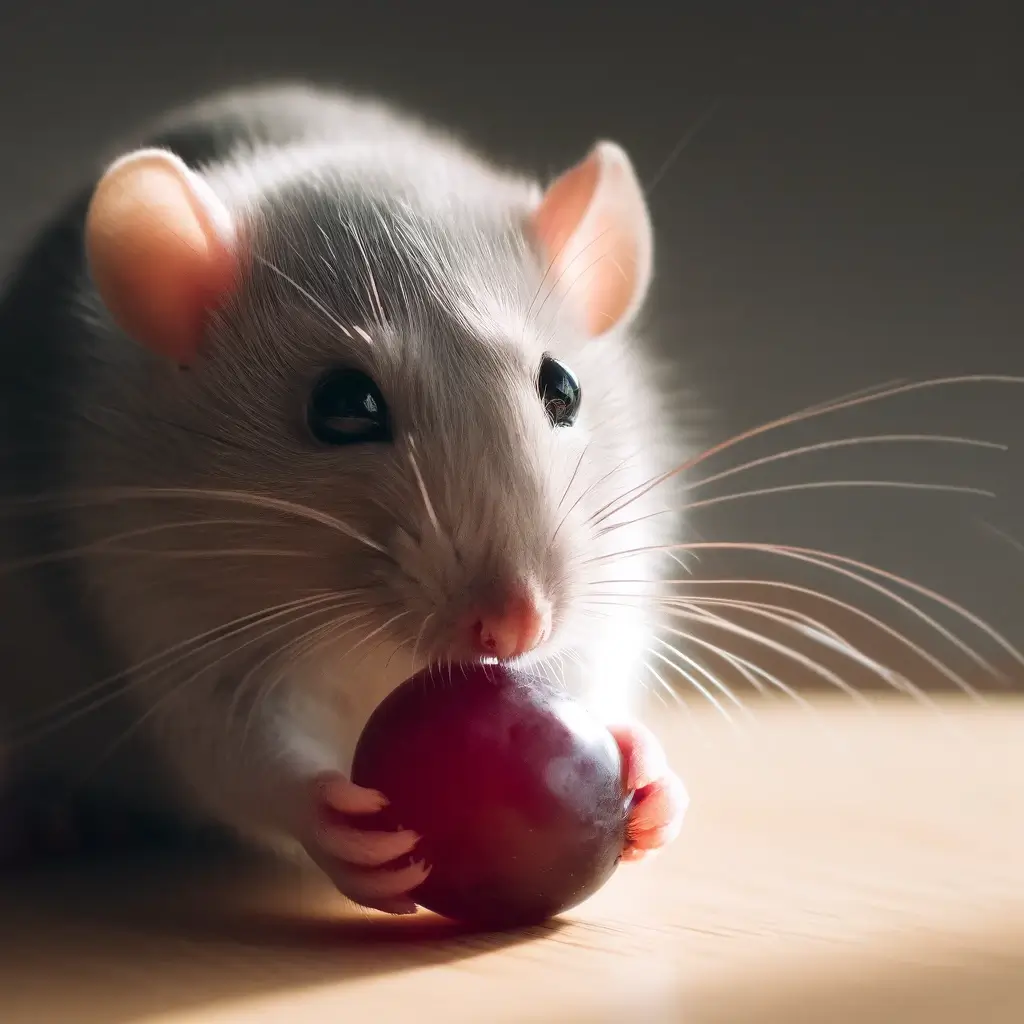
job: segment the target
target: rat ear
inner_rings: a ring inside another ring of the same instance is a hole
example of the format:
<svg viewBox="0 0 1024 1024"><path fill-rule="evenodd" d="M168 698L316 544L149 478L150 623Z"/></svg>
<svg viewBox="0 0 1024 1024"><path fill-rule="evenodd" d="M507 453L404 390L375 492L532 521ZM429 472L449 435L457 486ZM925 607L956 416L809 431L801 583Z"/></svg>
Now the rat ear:
<svg viewBox="0 0 1024 1024"><path fill-rule="evenodd" d="M644 193L625 150L610 141L598 142L584 160L552 182L532 216L533 233L550 264L549 273L580 307L586 327L596 337L634 315L646 296L652 272L653 244L652 230Z"/></svg>
<svg viewBox="0 0 1024 1024"><path fill-rule="evenodd" d="M91 275L100 296L116 323L129 335L158 354L188 366L200 351L206 316L232 284L236 267L231 216L207 184L172 153L148 148L126 155L106 170L93 194L85 222L85 247Z"/></svg>

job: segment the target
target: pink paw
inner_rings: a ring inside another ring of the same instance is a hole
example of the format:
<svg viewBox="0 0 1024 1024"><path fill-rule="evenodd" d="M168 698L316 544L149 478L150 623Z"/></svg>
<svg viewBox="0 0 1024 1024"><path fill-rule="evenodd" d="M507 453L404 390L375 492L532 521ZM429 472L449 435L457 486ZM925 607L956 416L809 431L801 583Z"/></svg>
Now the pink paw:
<svg viewBox="0 0 1024 1024"><path fill-rule="evenodd" d="M383 794L356 785L340 774L330 773L315 780L314 815L311 838L304 843L306 851L342 894L359 905L395 914L415 913L416 905L408 895L427 877L429 870L421 861L414 860L400 867L384 867L391 862L410 854L420 838L412 831L383 831L363 830L353 826L352 817L371 816L388 804Z"/></svg>
<svg viewBox="0 0 1024 1024"><path fill-rule="evenodd" d="M621 750L625 767L627 788L635 794L627 830L627 842L622 860L637 860L669 844L680 832L689 799L682 782L669 768L661 745L651 732L637 723L611 726L611 731Z"/></svg>

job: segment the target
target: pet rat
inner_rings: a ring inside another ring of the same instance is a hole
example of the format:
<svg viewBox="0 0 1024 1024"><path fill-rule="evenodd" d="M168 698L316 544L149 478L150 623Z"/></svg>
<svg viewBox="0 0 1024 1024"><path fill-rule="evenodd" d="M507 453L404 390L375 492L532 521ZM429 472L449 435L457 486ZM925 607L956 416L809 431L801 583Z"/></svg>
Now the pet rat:
<svg viewBox="0 0 1024 1024"><path fill-rule="evenodd" d="M651 636L661 546L674 538L670 470L676 457L653 367L636 329L653 270L652 228L644 194L627 153L605 140L548 184L496 166L454 136L383 103L304 83L235 89L170 113L112 154L86 189L42 231L11 274L0 302L2 482L0 517L0 783L9 794L37 779L98 803L187 823L215 822L240 835L308 856L354 902L398 914L414 910L409 894L430 869L418 860L396 870L387 863L416 849L416 834L353 829L344 815L374 815L388 797L353 785L345 776L361 724L388 692L425 663L507 658L553 674L609 723L623 752L631 786L646 787L630 821L627 860L663 846L677 833L687 798L651 733L632 718Z"/></svg>

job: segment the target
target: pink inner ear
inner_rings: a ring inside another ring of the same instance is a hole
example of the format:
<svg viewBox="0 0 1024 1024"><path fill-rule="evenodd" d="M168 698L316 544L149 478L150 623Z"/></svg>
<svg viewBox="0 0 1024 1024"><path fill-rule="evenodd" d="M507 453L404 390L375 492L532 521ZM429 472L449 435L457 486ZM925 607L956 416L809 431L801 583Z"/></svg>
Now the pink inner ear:
<svg viewBox="0 0 1024 1024"><path fill-rule="evenodd" d="M567 251L573 235L585 217L600 180L600 166L593 154L585 160L559 177L548 189L540 205L533 215L533 230L545 253L555 269L569 257Z"/></svg>
<svg viewBox="0 0 1024 1024"><path fill-rule="evenodd" d="M626 154L612 143L599 143L584 161L557 179L549 188L533 216L532 227L536 238L551 264L546 284L562 288L581 314L585 327L594 337L606 332L634 309L641 301L649 280L651 247L650 228L644 196Z"/></svg>
<svg viewBox="0 0 1024 1024"><path fill-rule="evenodd" d="M224 236L224 211L209 209L210 199L181 163L164 153L140 153L112 167L97 187L86 222L86 239L91 274L106 308L124 331L154 352L185 366L195 360L201 347L207 316L232 286L237 268L232 245Z"/></svg>

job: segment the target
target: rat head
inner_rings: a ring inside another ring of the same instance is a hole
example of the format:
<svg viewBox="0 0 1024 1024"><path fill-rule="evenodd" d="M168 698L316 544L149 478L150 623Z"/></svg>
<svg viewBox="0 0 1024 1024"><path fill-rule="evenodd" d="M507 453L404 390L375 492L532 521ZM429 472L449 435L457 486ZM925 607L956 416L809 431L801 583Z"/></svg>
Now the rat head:
<svg viewBox="0 0 1024 1024"><path fill-rule="evenodd" d="M426 660L586 658L615 675L645 647L643 598L652 592L651 554L620 563L619 553L650 546L665 526L664 495L651 499L642 486L660 471L659 412L631 327L650 282L652 241L645 201L629 160L620 147L604 142L545 190L500 175L463 154L421 159L369 175L324 146L293 162L219 166L197 173L165 151L140 151L112 166L95 191L86 231L91 274L108 321L139 344L107 389L103 449L90 459L115 468L121 482L192 498L191 530L164 529L162 544L193 549L200 534L214 535L223 566L174 558L118 570L124 610L192 633L267 607L296 603L268 648L291 679L320 674L373 702ZM137 504L125 501L116 515L140 517Z"/></svg>

